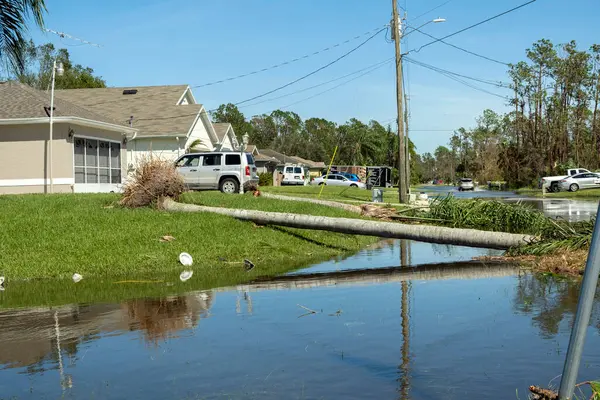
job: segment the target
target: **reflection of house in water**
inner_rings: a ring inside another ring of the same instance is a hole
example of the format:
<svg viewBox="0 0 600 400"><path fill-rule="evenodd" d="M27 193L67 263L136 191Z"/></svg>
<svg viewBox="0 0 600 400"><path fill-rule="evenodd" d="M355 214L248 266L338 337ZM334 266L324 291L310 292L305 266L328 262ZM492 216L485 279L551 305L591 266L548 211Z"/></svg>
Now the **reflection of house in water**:
<svg viewBox="0 0 600 400"><path fill-rule="evenodd" d="M185 295L167 297L160 299L143 299L126 301L121 304L98 304L81 306L77 305L49 308L19 309L0 312L0 367L16 368L27 367L29 373L42 372L49 369L58 369L63 360L59 356L59 347L61 357L67 356L74 363L81 345L99 338L102 334L141 330L146 340L155 343L159 340L174 337L177 331L197 327L200 318L207 317L214 297L211 291Z"/></svg>

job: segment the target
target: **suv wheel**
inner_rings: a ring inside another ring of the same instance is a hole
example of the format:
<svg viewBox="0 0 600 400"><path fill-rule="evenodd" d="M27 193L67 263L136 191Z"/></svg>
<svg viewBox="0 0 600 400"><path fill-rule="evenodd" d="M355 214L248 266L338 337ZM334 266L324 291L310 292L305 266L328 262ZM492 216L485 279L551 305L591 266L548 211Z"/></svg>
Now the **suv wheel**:
<svg viewBox="0 0 600 400"><path fill-rule="evenodd" d="M232 178L226 178L221 181L219 186L219 190L224 193L231 194L239 192L239 186L238 181Z"/></svg>

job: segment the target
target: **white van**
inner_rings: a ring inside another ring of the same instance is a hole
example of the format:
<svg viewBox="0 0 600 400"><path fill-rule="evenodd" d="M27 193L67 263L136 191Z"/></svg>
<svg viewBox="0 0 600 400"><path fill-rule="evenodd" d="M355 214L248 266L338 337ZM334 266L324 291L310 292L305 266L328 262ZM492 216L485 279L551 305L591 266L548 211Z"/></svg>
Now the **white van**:
<svg viewBox="0 0 600 400"><path fill-rule="evenodd" d="M304 169L301 165L291 164L286 164L283 168L283 179L281 183L283 185L305 185L306 181L305 177L306 175Z"/></svg>
<svg viewBox="0 0 600 400"><path fill-rule="evenodd" d="M189 153L180 157L175 161L175 165L179 173L183 178L186 185L189 189L208 190L218 189L224 193L238 193L240 186L248 182L254 182L258 183L258 178L257 169L255 165L254 159L251 153L244 153L245 157L241 156L240 152L206 152L202 153Z"/></svg>

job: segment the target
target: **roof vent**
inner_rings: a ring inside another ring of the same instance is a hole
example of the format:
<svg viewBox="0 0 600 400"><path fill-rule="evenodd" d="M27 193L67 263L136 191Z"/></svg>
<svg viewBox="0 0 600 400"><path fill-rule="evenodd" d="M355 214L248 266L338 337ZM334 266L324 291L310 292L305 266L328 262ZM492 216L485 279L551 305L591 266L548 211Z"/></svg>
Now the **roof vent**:
<svg viewBox="0 0 600 400"><path fill-rule="evenodd" d="M125 89L127 90L123 90L123 95L132 95L137 93L137 89Z"/></svg>

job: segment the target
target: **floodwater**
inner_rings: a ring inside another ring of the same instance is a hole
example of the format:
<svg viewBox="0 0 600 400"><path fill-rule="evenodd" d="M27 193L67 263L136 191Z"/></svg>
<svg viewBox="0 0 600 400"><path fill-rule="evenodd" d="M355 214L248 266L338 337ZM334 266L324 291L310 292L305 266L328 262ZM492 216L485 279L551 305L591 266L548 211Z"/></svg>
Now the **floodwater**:
<svg viewBox="0 0 600 400"><path fill-rule="evenodd" d="M458 198L477 198L501 200L508 202L519 202L529 206L541 212L550 217L564 219L571 222L575 222L588 220L598 212L598 200L575 199L545 198L527 197L508 191L496 191L479 188L473 191L459 192L455 186L437 185L431 185L423 187L419 189L432 197L443 196L450 194Z"/></svg>
<svg viewBox="0 0 600 400"><path fill-rule="evenodd" d="M385 241L350 258L324 263L296 273L239 286L178 294L174 296L55 307L4 309L0 311L0 399L14 399L424 399L517 398L526 399L528 385L558 385L556 377L561 373L579 289L577 283L519 273L513 266L469 261L472 257L491 253L485 250L418 244L405 241ZM580 381L600 377L600 314L597 302L589 329L580 372ZM0 304L12 294L10 285L0 295Z"/></svg>

